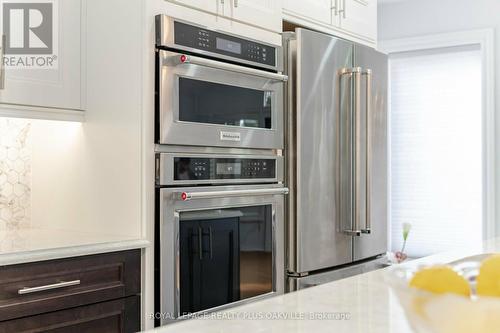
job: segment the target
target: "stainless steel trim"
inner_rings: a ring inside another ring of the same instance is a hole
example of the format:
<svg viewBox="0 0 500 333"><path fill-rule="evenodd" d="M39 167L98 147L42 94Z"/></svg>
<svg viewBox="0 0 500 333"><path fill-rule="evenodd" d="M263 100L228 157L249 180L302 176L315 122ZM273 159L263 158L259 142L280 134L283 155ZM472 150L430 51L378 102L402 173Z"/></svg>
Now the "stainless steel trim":
<svg viewBox="0 0 500 333"><path fill-rule="evenodd" d="M159 153L157 159L159 160L157 185L176 185L211 184L238 184L261 183L282 183L284 180L283 169L284 159L282 156L270 155L245 155L237 154L233 155L229 154L222 154L216 153L212 154L180 153ZM226 158L249 159L259 159L274 160L276 169L274 178L242 179L188 180L174 180L174 157L209 158Z"/></svg>
<svg viewBox="0 0 500 333"><path fill-rule="evenodd" d="M223 198L230 197L253 196L273 195L288 194L289 192L288 188L273 188L269 189L260 189L238 190L209 191L207 192L186 192L182 191L174 192L174 197L178 200L185 201L189 201L195 199Z"/></svg>
<svg viewBox="0 0 500 333"><path fill-rule="evenodd" d="M165 286L165 283L162 278L171 272L171 266L166 268L164 262L165 257L170 249L165 249L165 245L168 241L168 238L163 233L160 235L162 247L161 254L164 258L162 261L161 269L162 281L160 284L161 293L162 313L164 310L164 304L165 302L164 297L172 297L174 300L173 305L169 310L173 310L173 314L176 318L180 316L180 232L179 228L180 220L180 215L179 211L173 210L173 226L169 227L173 229L174 239L173 243L174 247L174 279L172 289L174 290L169 289L170 285ZM163 210L162 208L161 214L163 214ZM172 290L174 294L170 294Z"/></svg>
<svg viewBox="0 0 500 333"><path fill-rule="evenodd" d="M277 255L276 239L278 239L277 233L276 216L276 210L273 204L272 209L272 226L271 224L273 241L272 244L272 271L276 273L272 275L272 292L276 292L278 289L277 279L279 274L282 274L281 278L284 282L285 275L284 268L282 272L277 269L277 265L276 260ZM284 232L282 230L281 237L283 237ZM283 225L285 224L285 220L283 218ZM284 262L284 258L279 258L282 259Z"/></svg>
<svg viewBox="0 0 500 333"><path fill-rule="evenodd" d="M62 282L46 285L34 287L25 287L21 289L18 290L18 295L22 295L40 292L50 290L62 288L71 286L80 285L82 281L78 280L74 280L72 281L68 281Z"/></svg>
<svg viewBox="0 0 500 333"><path fill-rule="evenodd" d="M362 233L369 234L371 233L371 199L372 195L371 192L372 170L372 120L372 109L371 111L372 103L372 69L367 69L362 72L362 75L366 77L366 211L365 228L361 230Z"/></svg>
<svg viewBox="0 0 500 333"><path fill-rule="evenodd" d="M5 88L5 84L6 76L4 60L5 56L6 39L6 35L4 33L1 37L1 42L0 61L0 90L4 90Z"/></svg>
<svg viewBox="0 0 500 333"><path fill-rule="evenodd" d="M239 148L217 147L209 147L205 146L201 147L195 146L166 145L155 144L155 152L160 153L180 153L203 154L226 155L237 155L249 157L252 156L264 156L269 157L282 156L284 152L280 149L257 149Z"/></svg>
<svg viewBox="0 0 500 333"><path fill-rule="evenodd" d="M182 50L204 55L215 57L220 59L233 61L247 65L255 66L280 72L283 70L282 61L282 50L281 46L264 42L263 41L244 37L244 39L266 45L275 49L276 66L272 66L260 63L245 60L207 51L176 44L174 38L174 23L175 21L211 30L222 33L226 35L242 38L242 36L218 29L212 29L209 27L191 22L167 16L168 15L158 15L155 17L156 31L156 45L162 47L168 47L173 49Z"/></svg>
<svg viewBox="0 0 500 333"><path fill-rule="evenodd" d="M223 62L218 61L195 56L188 55L179 53L168 57L167 61L162 65L167 66L177 66L187 64L193 64L217 69L226 70L234 72L243 74L256 76L278 81L287 81L288 77L285 75L269 72L261 70Z"/></svg>
<svg viewBox="0 0 500 333"><path fill-rule="evenodd" d="M285 130L285 178L290 192L285 201L286 217L286 232L287 264L286 269L295 271L298 265L297 244L297 216L296 212L297 180L297 171L296 154L297 144L296 111L297 113L296 98L298 93L299 87L296 83L297 69L296 61L297 55L297 37L295 32L285 32L283 35L283 43L286 50L285 66L287 74L289 78L285 85L286 96L285 103L286 116L285 123L286 123Z"/></svg>

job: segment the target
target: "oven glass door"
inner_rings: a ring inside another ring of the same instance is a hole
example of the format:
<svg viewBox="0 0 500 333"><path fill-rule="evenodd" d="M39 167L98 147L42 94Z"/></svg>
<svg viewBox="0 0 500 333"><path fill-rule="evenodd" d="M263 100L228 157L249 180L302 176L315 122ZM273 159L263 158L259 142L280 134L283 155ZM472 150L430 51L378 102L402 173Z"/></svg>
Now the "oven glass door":
<svg viewBox="0 0 500 333"><path fill-rule="evenodd" d="M173 64L171 59L177 54L162 50L159 54L159 74L157 114L156 120L157 124L156 142L163 144L210 146L279 149L283 149L283 81L274 78L276 74L250 69L261 74L255 75L235 71L239 66L217 68L218 61L211 61L210 66L192 63Z"/></svg>
<svg viewBox="0 0 500 333"><path fill-rule="evenodd" d="M273 265L272 250L273 246L272 205L261 205L263 206L238 207L180 213L179 231L180 243L180 310L182 316L272 292L273 284Z"/></svg>
<svg viewBox="0 0 500 333"><path fill-rule="evenodd" d="M202 311L214 311L250 300L284 292L285 271L284 262L284 195L288 190L278 185L245 185L238 186L185 187L181 188L161 188L157 190L157 209L156 250L155 254L156 266L156 313L160 314L161 324L165 324L180 317Z"/></svg>

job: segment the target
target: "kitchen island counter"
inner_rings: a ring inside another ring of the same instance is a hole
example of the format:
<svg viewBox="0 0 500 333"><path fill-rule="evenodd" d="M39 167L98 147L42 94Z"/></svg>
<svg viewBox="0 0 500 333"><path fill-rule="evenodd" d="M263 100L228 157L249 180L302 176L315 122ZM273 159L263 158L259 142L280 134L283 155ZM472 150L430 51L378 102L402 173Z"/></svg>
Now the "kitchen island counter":
<svg viewBox="0 0 500 333"><path fill-rule="evenodd" d="M206 316L161 327L156 329L155 333L167 333L171 332L182 333L202 332L209 333L236 333L257 332L261 333L292 332L378 332L382 333L393 332L401 333L412 332L403 311L396 297L385 280L386 268L292 293L247 304ZM431 256L408 262L403 265L414 266L443 263L448 263L475 255L500 252L500 238L490 240L474 245L464 245L461 250Z"/></svg>
<svg viewBox="0 0 500 333"><path fill-rule="evenodd" d="M38 228L28 228L25 229L0 230L0 266L10 265L40 261L104 253L121 251L142 248L149 246L149 241L129 236L94 233L75 231Z"/></svg>

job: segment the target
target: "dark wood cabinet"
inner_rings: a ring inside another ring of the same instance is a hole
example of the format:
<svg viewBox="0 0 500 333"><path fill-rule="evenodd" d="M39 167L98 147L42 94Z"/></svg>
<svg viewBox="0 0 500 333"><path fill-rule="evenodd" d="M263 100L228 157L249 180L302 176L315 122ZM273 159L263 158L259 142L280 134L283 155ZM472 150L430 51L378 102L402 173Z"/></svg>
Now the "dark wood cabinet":
<svg viewBox="0 0 500 333"><path fill-rule="evenodd" d="M80 333L84 332L95 333L128 332L136 332L140 330L140 324L138 319L140 315L140 309L139 296L132 296L130 297L94 304L27 317L0 322L0 332L4 333L11 332L21 333L34 332L67 333Z"/></svg>
<svg viewBox="0 0 500 333"><path fill-rule="evenodd" d="M180 222L180 302L181 314L191 313L233 302L240 299L239 230L239 218L221 218L212 220L189 220Z"/></svg>
<svg viewBox="0 0 500 333"><path fill-rule="evenodd" d="M140 328L139 299L141 284L141 250L131 250L127 251L29 263L0 267L0 332L137 332Z"/></svg>

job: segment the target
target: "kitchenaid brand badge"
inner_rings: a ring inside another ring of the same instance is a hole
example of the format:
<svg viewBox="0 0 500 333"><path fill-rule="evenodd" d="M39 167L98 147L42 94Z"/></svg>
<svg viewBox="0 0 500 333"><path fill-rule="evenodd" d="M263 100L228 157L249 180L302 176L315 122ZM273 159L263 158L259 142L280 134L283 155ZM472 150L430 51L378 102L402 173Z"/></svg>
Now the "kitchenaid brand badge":
<svg viewBox="0 0 500 333"><path fill-rule="evenodd" d="M240 142L241 140L241 134L238 132L231 132L221 131L220 134L220 140L223 141L231 141Z"/></svg>

